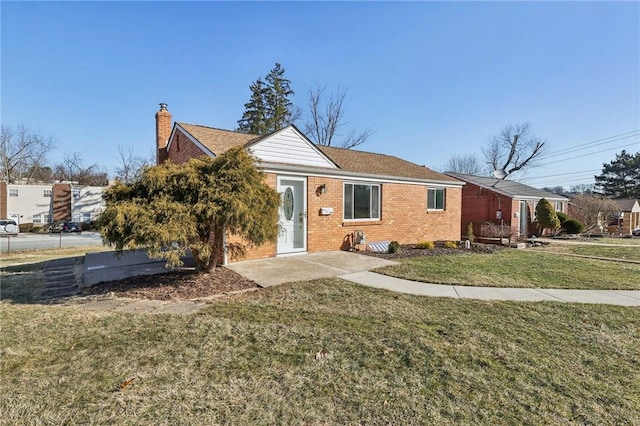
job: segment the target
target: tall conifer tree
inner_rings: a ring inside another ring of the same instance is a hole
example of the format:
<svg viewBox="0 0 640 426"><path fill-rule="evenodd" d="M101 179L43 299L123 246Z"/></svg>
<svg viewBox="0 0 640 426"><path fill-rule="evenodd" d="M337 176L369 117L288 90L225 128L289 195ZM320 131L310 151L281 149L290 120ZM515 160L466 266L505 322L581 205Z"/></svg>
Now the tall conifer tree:
<svg viewBox="0 0 640 426"><path fill-rule="evenodd" d="M602 174L595 177L597 187L600 193L606 196L617 199L636 198L640 198L640 152L634 155L624 150L620 154L616 154L616 159L607 164L603 164Z"/></svg>
<svg viewBox="0 0 640 426"><path fill-rule="evenodd" d="M239 121L237 130L241 132L263 135L282 129L293 122L295 118L294 106L289 98L295 93L291 88L291 82L284 77L285 69L277 62L274 68L265 76L265 80L259 79L250 85L251 97L249 102L245 104L245 112Z"/></svg>

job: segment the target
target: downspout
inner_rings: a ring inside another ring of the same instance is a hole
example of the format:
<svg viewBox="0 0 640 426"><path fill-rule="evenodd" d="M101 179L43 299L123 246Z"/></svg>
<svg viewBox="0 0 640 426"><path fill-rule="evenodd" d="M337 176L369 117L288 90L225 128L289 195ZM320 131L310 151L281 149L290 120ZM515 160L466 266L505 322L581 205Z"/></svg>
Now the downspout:
<svg viewBox="0 0 640 426"><path fill-rule="evenodd" d="M222 243L223 255L223 266L227 266L228 262L227 253L226 232L227 233L226 229L226 225L224 226L223 227Z"/></svg>

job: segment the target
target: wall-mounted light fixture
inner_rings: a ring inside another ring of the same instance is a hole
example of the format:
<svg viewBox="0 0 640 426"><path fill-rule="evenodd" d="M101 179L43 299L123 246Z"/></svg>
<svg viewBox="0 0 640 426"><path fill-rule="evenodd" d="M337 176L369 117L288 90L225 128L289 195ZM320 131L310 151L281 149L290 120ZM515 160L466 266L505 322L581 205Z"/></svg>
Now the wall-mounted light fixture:
<svg viewBox="0 0 640 426"><path fill-rule="evenodd" d="M327 192L327 188L326 184L322 184L316 189L316 193L319 197L319 195L324 194Z"/></svg>

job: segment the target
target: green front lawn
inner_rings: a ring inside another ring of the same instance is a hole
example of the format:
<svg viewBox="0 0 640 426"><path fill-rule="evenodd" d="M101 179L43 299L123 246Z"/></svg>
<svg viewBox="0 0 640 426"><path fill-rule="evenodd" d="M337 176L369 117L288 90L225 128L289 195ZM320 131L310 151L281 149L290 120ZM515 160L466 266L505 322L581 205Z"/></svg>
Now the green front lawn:
<svg viewBox="0 0 640 426"><path fill-rule="evenodd" d="M185 316L94 313L71 307L0 304L0 372L2 379L0 410L5 424L467 424L640 424L640 309L611 306L551 303L486 302L409 296L365 288L335 278L280 286L216 302L199 314Z"/></svg>
<svg viewBox="0 0 640 426"><path fill-rule="evenodd" d="M396 277L417 281L435 283L477 286L547 288L588 289L627 289L636 290L640 289L640 265L570 257L539 252L535 250L504 250L491 254L465 254L453 256L440 256L418 257L402 259L399 265L378 269L377 272Z"/></svg>
<svg viewBox="0 0 640 426"><path fill-rule="evenodd" d="M613 246L570 244L553 244L535 249L538 250L557 253L565 253L608 258L630 260L640 261L640 246L636 247Z"/></svg>

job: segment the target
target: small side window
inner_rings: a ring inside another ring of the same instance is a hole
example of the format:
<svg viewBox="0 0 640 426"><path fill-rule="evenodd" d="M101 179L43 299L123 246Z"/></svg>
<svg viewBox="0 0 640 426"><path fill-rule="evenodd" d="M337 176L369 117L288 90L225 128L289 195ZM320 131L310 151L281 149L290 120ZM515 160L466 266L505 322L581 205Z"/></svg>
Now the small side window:
<svg viewBox="0 0 640 426"><path fill-rule="evenodd" d="M445 198L446 193L444 188L428 188L427 201L427 210L445 210Z"/></svg>

